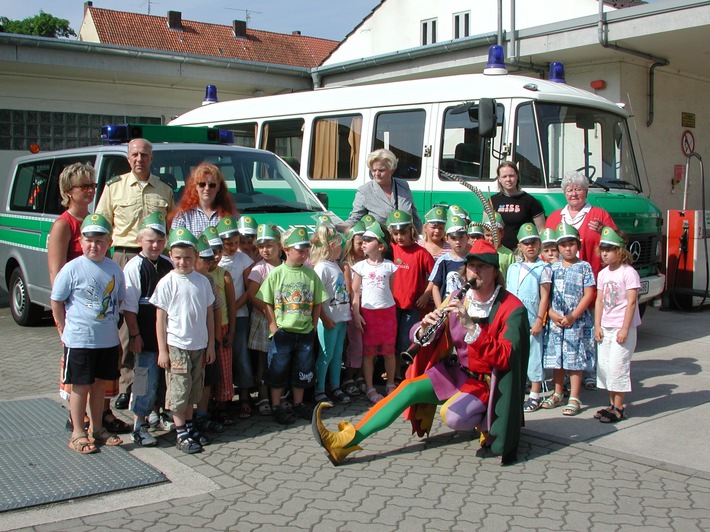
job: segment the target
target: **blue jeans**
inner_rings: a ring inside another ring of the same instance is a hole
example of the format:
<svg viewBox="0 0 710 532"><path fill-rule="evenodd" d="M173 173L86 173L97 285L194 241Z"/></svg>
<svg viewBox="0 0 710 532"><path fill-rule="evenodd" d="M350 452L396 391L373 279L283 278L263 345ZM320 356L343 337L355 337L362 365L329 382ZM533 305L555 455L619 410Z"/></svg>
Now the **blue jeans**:
<svg viewBox="0 0 710 532"><path fill-rule="evenodd" d="M142 352L135 355L134 376L129 408L137 415L145 417L151 413L155 405L160 376L162 369L157 365L158 352Z"/></svg>
<svg viewBox="0 0 710 532"><path fill-rule="evenodd" d="M235 329L232 352L232 365L233 383L239 388L244 389L248 389L255 386L255 376L251 359L247 345L250 327L250 321L249 317L237 317L235 323Z"/></svg>
<svg viewBox="0 0 710 532"><path fill-rule="evenodd" d="M397 320L397 327L396 356L399 361L399 355L409 347L411 343L410 338L410 332L413 326L421 321L421 311L418 309L402 309L396 308Z"/></svg>
<svg viewBox="0 0 710 532"><path fill-rule="evenodd" d="M314 385L314 363L313 358L314 330L306 334L289 332L279 328L272 337L267 358L267 369L264 376L264 381L267 386L274 388L285 388L290 384L296 388L308 388Z"/></svg>

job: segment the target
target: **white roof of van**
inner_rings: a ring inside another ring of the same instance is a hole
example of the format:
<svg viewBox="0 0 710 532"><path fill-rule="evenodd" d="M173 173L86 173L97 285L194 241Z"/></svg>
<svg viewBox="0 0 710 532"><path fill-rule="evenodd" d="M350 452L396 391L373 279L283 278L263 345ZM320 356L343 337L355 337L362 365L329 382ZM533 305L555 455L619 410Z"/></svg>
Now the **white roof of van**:
<svg viewBox="0 0 710 532"><path fill-rule="evenodd" d="M228 101L202 106L177 117L169 125L215 125L253 118L275 118L315 113L319 114L385 106L426 104L433 101L448 102L459 102L489 98L526 98L542 101L561 102L602 108L621 114L627 114L621 108L612 102L593 93L564 84L524 76L506 75L465 74L455 76L432 78L347 87L331 87L289 94ZM532 84L536 86L537 91L525 87Z"/></svg>

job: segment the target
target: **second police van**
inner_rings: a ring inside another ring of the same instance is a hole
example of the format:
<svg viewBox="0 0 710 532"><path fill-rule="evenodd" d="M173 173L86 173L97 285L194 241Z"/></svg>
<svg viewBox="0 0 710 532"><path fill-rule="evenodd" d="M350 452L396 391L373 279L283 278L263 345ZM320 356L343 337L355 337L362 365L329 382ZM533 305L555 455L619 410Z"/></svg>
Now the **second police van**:
<svg viewBox="0 0 710 532"><path fill-rule="evenodd" d="M325 213L333 216L287 164L270 152L220 143L220 131L213 128L179 128L149 125L124 125L103 127L102 135L108 143L104 145L34 154L16 158L0 193L0 283L9 293L11 314L19 325L31 325L39 321L45 308L50 307L50 291L47 261L47 243L52 223L63 210L59 189L59 176L64 168L75 162L89 163L96 169L98 182L95 205L98 201L107 180L130 171L127 159L127 142L133 138L145 138L153 143L153 156L151 172L173 187L177 202L192 168L204 161L213 164L221 170L241 214L252 214L258 222L274 224L284 229L292 225L314 226L317 215Z"/></svg>
<svg viewBox="0 0 710 532"><path fill-rule="evenodd" d="M391 149L400 161L394 176L407 180L421 215L438 203L458 204L470 212L474 220L482 218L482 206L475 195L445 174L456 174L489 196L497 192L496 167L503 160L514 160L520 171L522 188L540 200L547 215L567 205L560 184L565 172L578 169L590 179L588 201L610 213L618 227L629 235L631 250L643 284L638 294L641 306L662 293L665 279L661 272L662 214L644 194L624 109L603 97L564 84L562 65L554 64L550 81L508 74L499 58L482 73L319 90L215 103L194 109L172 121L170 125L215 126L233 131L237 144L271 150L290 164L315 192L328 194L329 207L344 220L349 216L356 190L370 179L366 163L367 153L380 148Z"/></svg>

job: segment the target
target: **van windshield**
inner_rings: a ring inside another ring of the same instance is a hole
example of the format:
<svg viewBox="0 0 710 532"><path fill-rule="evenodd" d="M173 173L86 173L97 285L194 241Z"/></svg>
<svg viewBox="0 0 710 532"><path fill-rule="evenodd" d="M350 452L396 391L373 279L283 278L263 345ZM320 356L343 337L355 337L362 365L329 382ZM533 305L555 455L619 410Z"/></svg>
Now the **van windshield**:
<svg viewBox="0 0 710 532"><path fill-rule="evenodd" d="M322 212L323 209L313 194L303 183L291 168L271 153L257 150L237 150L230 148L207 150L203 148L192 150L183 148L172 150L154 149L152 168L152 172L173 185L176 201L180 199L191 170L200 163L206 162L217 166L221 171L241 213L277 212Z"/></svg>
<svg viewBox="0 0 710 532"><path fill-rule="evenodd" d="M577 170L585 174L591 182L605 189L619 189L641 192L642 188L625 118L609 111L579 106L540 102L529 102L519 106L517 112L515 150L515 161L519 166L523 185L543 185L543 176L547 177L547 186L551 188L559 187L565 172Z"/></svg>

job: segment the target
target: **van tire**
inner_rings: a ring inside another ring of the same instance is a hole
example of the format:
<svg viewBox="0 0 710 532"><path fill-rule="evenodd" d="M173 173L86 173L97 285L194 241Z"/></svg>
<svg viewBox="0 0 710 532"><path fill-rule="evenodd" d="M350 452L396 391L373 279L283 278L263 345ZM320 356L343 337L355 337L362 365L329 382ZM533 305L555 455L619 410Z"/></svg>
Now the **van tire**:
<svg viewBox="0 0 710 532"><path fill-rule="evenodd" d="M35 304L30 301L27 285L19 266L12 272L8 288L9 288L10 307L13 318L18 325L25 326L32 326L38 324L42 317L44 308Z"/></svg>

